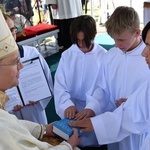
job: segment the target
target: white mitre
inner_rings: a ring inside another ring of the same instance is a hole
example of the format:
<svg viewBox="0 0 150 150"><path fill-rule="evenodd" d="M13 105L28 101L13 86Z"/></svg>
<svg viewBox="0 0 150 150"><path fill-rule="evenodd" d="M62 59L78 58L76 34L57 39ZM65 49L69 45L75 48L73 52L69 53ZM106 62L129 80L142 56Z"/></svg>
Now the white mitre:
<svg viewBox="0 0 150 150"><path fill-rule="evenodd" d="M0 59L2 59L9 56L17 51L18 51L18 47L10 31L1 11L0 9Z"/></svg>

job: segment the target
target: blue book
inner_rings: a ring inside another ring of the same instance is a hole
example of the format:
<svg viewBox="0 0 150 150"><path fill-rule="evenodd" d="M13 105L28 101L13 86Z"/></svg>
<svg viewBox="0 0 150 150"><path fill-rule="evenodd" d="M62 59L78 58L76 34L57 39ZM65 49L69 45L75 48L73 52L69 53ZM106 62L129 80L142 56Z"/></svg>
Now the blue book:
<svg viewBox="0 0 150 150"><path fill-rule="evenodd" d="M66 140L67 140L72 136L73 132L73 129L70 125L69 127L69 122L74 120L75 119L70 119L64 118L64 119L57 121L53 123L53 133L57 134L57 135ZM79 137L80 135L81 137L82 133L78 132ZM79 131L80 131L79 127L78 130Z"/></svg>

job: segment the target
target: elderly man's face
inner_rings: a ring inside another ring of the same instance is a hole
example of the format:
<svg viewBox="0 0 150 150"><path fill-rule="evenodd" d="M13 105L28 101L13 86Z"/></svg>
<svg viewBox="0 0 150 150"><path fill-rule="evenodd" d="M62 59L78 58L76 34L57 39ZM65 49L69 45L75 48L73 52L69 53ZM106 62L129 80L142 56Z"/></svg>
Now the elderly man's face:
<svg viewBox="0 0 150 150"><path fill-rule="evenodd" d="M23 65L20 61L19 55L17 51L16 53L13 54L8 57L5 58L0 61L0 90L4 91L14 86L17 86L18 84L19 73L20 69L24 68L23 67Z"/></svg>
<svg viewBox="0 0 150 150"><path fill-rule="evenodd" d="M146 61L150 69L150 30L148 30L145 41L146 46L142 53L142 56L145 57L145 61Z"/></svg>

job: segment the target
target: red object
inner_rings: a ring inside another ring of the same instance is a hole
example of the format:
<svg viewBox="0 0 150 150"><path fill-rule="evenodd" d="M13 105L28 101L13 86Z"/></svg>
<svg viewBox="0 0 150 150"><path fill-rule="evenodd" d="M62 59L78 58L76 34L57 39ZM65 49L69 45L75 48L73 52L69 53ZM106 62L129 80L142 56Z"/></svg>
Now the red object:
<svg viewBox="0 0 150 150"><path fill-rule="evenodd" d="M36 24L38 25L28 27L23 29L22 33L17 34L17 40L15 41L19 42L36 36L37 35L38 35L52 31L56 29L57 29L59 28L55 25L52 25L44 23L40 23L42 24Z"/></svg>

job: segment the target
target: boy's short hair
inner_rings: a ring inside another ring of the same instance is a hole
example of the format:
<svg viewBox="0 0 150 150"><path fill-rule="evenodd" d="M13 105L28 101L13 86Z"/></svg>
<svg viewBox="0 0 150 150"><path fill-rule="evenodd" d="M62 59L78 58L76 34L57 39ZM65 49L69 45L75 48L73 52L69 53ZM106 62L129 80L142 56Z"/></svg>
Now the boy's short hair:
<svg viewBox="0 0 150 150"><path fill-rule="evenodd" d="M73 44L77 44L77 34L81 31L84 33L84 37L85 43L88 49L90 47L92 39L93 41L94 39L94 38L97 32L96 29L96 23L93 17L92 17L88 15L84 15L77 17L72 23L70 29L70 33L71 39Z"/></svg>
<svg viewBox="0 0 150 150"><path fill-rule="evenodd" d="M136 29L139 29L140 24L140 20L138 14L134 9L135 8L124 6L119 6L121 7L117 7L109 19L107 20L105 24L107 31L109 35L113 35L115 34L119 35L128 30L131 32L135 32Z"/></svg>

